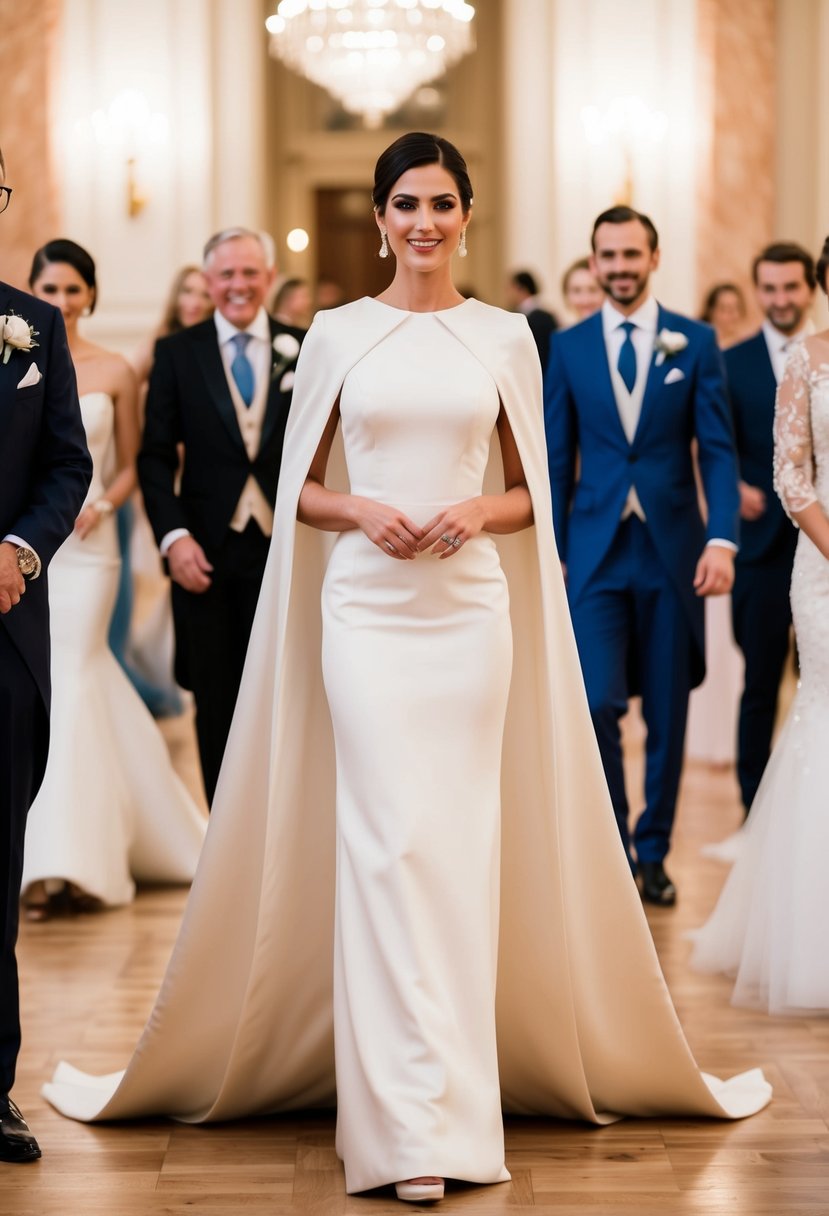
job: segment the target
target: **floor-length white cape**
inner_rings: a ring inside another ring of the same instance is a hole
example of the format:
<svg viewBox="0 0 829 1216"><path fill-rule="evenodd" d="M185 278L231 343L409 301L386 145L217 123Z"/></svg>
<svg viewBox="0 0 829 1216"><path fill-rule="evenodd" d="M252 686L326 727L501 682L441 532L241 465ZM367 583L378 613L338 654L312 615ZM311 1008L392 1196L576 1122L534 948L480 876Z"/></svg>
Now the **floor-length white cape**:
<svg viewBox="0 0 829 1216"><path fill-rule="evenodd" d="M276 509L276 525L237 709L202 857L173 956L151 1018L125 1073L92 1079L63 1064L43 1093L61 1112L79 1119L114 1119L163 1114L196 1123L333 1103L332 956L334 881L334 756L330 720L320 674L320 586L330 538L296 522L297 497L346 373L407 316L363 300L318 317L305 341L298 368ZM440 319L492 374L513 430L534 504L535 527L497 541L509 583L515 657L503 755L502 895L497 1010L499 1061L505 1109L604 1122L624 1114L741 1117L763 1108L772 1091L758 1070L722 1083L701 1075L678 1024L618 835L590 720L552 530L537 358L524 319L473 301L470 307L439 313Z"/></svg>

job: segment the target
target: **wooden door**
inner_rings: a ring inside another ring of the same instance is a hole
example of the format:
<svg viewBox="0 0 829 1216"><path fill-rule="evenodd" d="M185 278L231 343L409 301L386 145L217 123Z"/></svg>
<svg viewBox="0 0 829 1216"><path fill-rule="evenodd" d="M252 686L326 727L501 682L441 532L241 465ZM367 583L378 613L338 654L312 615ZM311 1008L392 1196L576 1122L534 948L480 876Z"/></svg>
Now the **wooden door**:
<svg viewBox="0 0 829 1216"><path fill-rule="evenodd" d="M343 289L345 301L378 294L387 287L394 273L394 259L379 259L380 236L373 213L370 189L346 188L319 188L316 192L316 210L317 254L316 277L339 284Z"/></svg>

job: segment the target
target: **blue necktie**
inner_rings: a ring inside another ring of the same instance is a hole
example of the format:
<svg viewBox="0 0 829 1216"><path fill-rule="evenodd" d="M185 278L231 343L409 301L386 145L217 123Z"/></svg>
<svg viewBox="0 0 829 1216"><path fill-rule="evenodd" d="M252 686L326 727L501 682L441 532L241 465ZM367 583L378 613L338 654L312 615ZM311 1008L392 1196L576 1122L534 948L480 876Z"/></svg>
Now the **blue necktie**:
<svg viewBox="0 0 829 1216"><path fill-rule="evenodd" d="M253 400L255 388L255 379L252 365L245 352L251 337L249 333L237 333L231 340L236 352L235 356L231 365L231 372L246 408L251 406Z"/></svg>
<svg viewBox="0 0 829 1216"><path fill-rule="evenodd" d="M631 336L632 331L637 327L631 321L626 321L619 327L625 331L625 337L619 353L617 368L621 378L629 392L632 393L636 382L637 372L637 364L635 348Z"/></svg>

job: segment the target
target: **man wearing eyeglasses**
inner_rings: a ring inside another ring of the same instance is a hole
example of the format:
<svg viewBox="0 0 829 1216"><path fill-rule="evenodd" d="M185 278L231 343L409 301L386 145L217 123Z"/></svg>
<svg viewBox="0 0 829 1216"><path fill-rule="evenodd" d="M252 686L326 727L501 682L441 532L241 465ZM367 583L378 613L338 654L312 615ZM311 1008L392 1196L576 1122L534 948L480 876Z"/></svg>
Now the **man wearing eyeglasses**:
<svg viewBox="0 0 829 1216"><path fill-rule="evenodd" d="M62 317L58 310L0 281L0 1162L25 1163L39 1159L41 1151L11 1095L20 1043L18 984L15 954L26 816L44 774L49 739L50 662L47 569L52 556L71 532L86 495L92 472ZM5 164L0 150L0 213L8 207L12 191L5 184Z"/></svg>

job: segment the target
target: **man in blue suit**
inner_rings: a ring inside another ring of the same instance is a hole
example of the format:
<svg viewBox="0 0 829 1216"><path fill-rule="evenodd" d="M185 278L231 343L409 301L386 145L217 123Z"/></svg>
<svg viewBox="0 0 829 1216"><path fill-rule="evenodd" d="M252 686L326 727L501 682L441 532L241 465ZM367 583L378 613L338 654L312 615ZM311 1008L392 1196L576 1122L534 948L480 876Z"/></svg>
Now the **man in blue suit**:
<svg viewBox="0 0 829 1216"><path fill-rule="evenodd" d="M46 569L53 555L72 530L91 477L92 468L81 419L74 373L59 311L0 282L0 1162L25 1163L40 1158L40 1148L10 1096L20 1044L18 985L15 951L26 817L44 773L49 737L49 623ZM11 192L5 185L5 169L0 152L0 213L6 208Z"/></svg>
<svg viewBox="0 0 829 1216"><path fill-rule="evenodd" d="M779 242L766 247L753 262L753 276L757 301L766 318L759 333L726 351L724 357L734 421L740 476L741 518L741 545L735 568L732 609L734 636L745 658L745 682L740 704L737 769L743 804L748 814L769 757L780 684L790 643L791 614L789 592L797 533L785 513L773 487L773 428L776 391L792 346L813 330L809 317L816 284L814 260L806 250L796 244Z"/></svg>
<svg viewBox="0 0 829 1216"><path fill-rule="evenodd" d="M658 234L649 218L627 207L615 207L597 217L592 236L592 268L607 297L600 312L554 337L545 382L545 414L555 530L590 707L621 837L646 901L673 905L677 892L665 870L681 770L689 693L704 678L704 596L731 590L738 524L737 468L721 360L711 328L663 309L650 294L649 277L659 264ZM619 723L634 692L641 692L643 716L647 725L645 807L630 838ZM708 507L707 527L700 514L691 453L695 438Z"/></svg>

